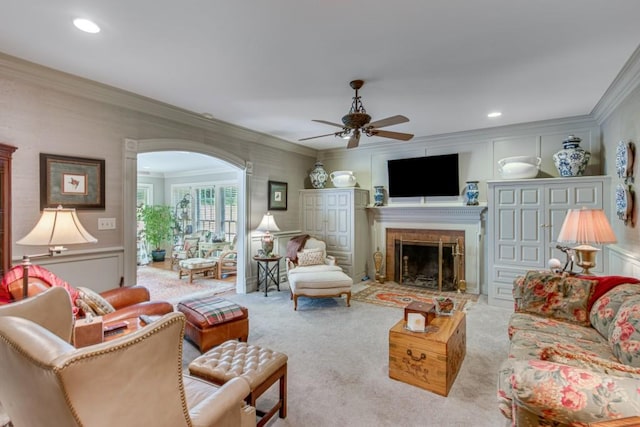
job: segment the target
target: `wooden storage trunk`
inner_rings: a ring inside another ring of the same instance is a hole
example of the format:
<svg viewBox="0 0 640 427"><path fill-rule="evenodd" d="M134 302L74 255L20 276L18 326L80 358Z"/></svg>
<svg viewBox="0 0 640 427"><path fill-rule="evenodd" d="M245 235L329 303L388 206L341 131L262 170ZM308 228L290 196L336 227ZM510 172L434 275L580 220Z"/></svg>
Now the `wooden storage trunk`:
<svg viewBox="0 0 640 427"><path fill-rule="evenodd" d="M458 311L449 317L435 317L429 326L438 326L437 332L412 332L405 329L405 321L401 320L389 330L389 377L434 392L443 396L447 396L455 379L466 354L466 319L464 313Z"/></svg>

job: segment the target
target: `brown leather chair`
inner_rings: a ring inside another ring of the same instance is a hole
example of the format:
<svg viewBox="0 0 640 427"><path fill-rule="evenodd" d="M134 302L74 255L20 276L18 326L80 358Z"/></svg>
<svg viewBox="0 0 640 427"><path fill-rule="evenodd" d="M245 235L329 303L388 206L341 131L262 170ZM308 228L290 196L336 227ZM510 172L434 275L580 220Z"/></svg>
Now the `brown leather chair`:
<svg viewBox="0 0 640 427"><path fill-rule="evenodd" d="M182 355L185 320L183 313L170 313L133 333L99 344L77 349L69 343L72 327L71 304L67 293L61 288L55 287L33 297L0 308L0 401L12 423L17 426L115 426L242 426L255 425L255 409L245 404L244 399L250 391L247 381L239 377L219 387L182 373Z"/></svg>
<svg viewBox="0 0 640 427"><path fill-rule="evenodd" d="M142 314L151 315L163 315L174 311L172 304L164 301L150 301L150 295L148 289L142 286L124 286L99 293L116 311L103 315L103 321L107 322L124 319L137 317ZM34 265L29 268L29 282L28 295L32 296L52 287L60 287L66 289L71 298L73 305L78 297L78 291L73 287L42 266ZM22 299L22 291L23 283L22 266L18 265L10 269L3 277L1 287L8 291L13 302Z"/></svg>

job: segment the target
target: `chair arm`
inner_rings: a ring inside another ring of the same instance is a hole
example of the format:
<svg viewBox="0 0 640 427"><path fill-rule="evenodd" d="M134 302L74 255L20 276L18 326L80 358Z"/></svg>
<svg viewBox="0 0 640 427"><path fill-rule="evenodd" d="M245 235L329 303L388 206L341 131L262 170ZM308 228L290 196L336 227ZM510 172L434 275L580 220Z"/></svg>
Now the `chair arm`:
<svg viewBox="0 0 640 427"><path fill-rule="evenodd" d="M103 322L112 321L138 317L142 314L151 315L163 315L174 311L172 304L162 301L146 301L128 306L118 309L114 312L104 315L103 316Z"/></svg>
<svg viewBox="0 0 640 427"><path fill-rule="evenodd" d="M286 271L288 272L293 269L297 267L296 266L295 264L290 258L286 257L285 260Z"/></svg>
<svg viewBox="0 0 640 427"><path fill-rule="evenodd" d="M227 382L219 388L216 392L209 395L192 407L189 408L189 413L194 427L209 427L221 425L228 425L223 422L228 422L234 420L233 425L238 425L240 419L242 407L245 405L244 399L250 392L250 388L248 382L240 377L236 377Z"/></svg>
<svg viewBox="0 0 640 427"><path fill-rule="evenodd" d="M546 419L565 424L580 422L587 423L636 415L640 412L640 378L629 378L605 374L552 362L538 360L514 361L514 372L510 379L515 405Z"/></svg>
<svg viewBox="0 0 640 427"><path fill-rule="evenodd" d="M142 302L149 301L150 299L150 295L148 289L142 286L128 286L126 287L116 288L99 293L105 299L117 310L121 308Z"/></svg>
<svg viewBox="0 0 640 427"><path fill-rule="evenodd" d="M337 263L334 256L328 255L327 255L325 259L325 263L326 265L330 265L332 266L337 265Z"/></svg>

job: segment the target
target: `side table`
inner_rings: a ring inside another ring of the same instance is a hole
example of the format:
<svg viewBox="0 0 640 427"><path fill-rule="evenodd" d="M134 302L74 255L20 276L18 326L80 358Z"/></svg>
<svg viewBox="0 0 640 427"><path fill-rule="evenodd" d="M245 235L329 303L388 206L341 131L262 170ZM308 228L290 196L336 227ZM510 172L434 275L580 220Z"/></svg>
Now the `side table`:
<svg viewBox="0 0 640 427"><path fill-rule="evenodd" d="M257 288L259 292L262 283L264 286L265 297L268 296L268 290L270 283L275 284L278 291L280 291L279 287L280 275L280 262L281 256L268 257L254 256L253 258L257 263L258 270L257 283ZM272 267L269 263L273 263Z"/></svg>

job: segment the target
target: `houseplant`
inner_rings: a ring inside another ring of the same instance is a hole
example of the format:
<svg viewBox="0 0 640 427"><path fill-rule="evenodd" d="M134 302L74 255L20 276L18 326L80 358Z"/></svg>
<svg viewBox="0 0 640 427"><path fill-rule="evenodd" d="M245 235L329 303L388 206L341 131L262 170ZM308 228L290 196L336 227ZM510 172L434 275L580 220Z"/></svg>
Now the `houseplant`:
<svg viewBox="0 0 640 427"><path fill-rule="evenodd" d="M170 206L160 205L146 205L142 207L140 214L141 218L144 223L144 233L146 241L151 245L152 250L151 252L153 261L164 261L166 252L162 245L165 242L172 236L173 232L174 220Z"/></svg>

